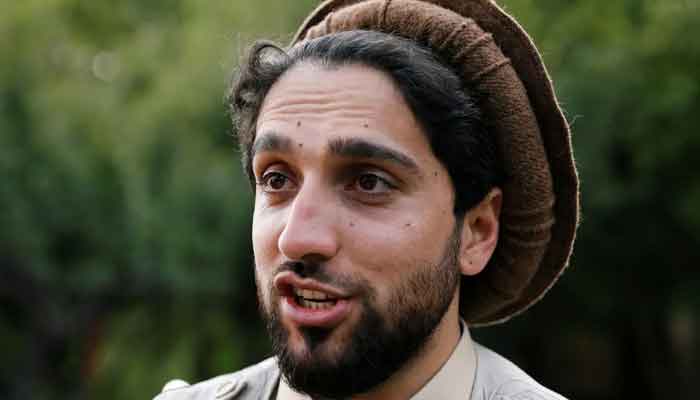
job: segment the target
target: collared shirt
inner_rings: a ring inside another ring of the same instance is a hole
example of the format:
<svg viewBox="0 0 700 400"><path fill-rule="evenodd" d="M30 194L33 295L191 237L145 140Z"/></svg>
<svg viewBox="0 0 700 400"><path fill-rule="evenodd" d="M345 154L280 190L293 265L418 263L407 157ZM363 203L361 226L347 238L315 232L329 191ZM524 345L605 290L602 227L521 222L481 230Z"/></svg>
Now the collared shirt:
<svg viewBox="0 0 700 400"><path fill-rule="evenodd" d="M492 399L511 400L566 400L565 398L541 385L511 362L494 352L472 341L466 326L462 322L463 334L453 352L443 366L417 394L412 397L413 400L440 399L455 400L459 399L482 400ZM169 383L155 400L209 400L213 399L244 400L276 399L280 400L305 399L305 397L292 391L282 380L276 358L271 357L259 363L233 373L222 375L194 385L188 385L182 381Z"/></svg>
<svg viewBox="0 0 700 400"><path fill-rule="evenodd" d="M476 356L473 342L465 322L460 320L462 331L461 338L450 356L440 369L419 392L412 396L410 400L432 400L436 399L449 400L470 400L476 369ZM292 390L282 377L280 381L276 400L305 400L310 398Z"/></svg>

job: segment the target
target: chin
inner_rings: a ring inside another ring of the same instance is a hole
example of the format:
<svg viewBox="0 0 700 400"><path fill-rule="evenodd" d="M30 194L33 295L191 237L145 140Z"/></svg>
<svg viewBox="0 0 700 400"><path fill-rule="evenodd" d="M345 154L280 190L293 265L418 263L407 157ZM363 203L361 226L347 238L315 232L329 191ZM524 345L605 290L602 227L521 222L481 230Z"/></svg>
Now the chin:
<svg viewBox="0 0 700 400"><path fill-rule="evenodd" d="M352 332L347 332L344 326L339 326L331 329L327 329L314 327L307 327L291 326L285 323L284 328L286 330L287 342L287 348L290 356L298 360L304 360L311 361L315 364L324 364L333 365L337 364L339 359L347 352L347 346L351 342Z"/></svg>

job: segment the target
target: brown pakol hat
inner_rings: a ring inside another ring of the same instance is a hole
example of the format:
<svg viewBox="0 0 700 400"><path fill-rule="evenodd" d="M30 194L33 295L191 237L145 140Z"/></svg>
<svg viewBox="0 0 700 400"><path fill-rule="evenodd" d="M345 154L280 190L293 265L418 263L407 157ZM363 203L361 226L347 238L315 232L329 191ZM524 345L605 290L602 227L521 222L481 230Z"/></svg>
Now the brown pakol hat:
<svg viewBox="0 0 700 400"><path fill-rule="evenodd" d="M501 323L522 312L540 299L555 282L567 265L572 248L579 216L578 180L572 154L569 127L555 97L551 82L537 49L529 37L516 21L490 0L327 0L309 15L295 36L294 43L335 32L360 29L379 31L409 38L430 47L462 77L465 83L484 96L482 111L488 128L497 138L508 178L502 189L504 194L499 242L495 253L484 271L475 277L463 277L460 295L460 315L473 326Z"/></svg>

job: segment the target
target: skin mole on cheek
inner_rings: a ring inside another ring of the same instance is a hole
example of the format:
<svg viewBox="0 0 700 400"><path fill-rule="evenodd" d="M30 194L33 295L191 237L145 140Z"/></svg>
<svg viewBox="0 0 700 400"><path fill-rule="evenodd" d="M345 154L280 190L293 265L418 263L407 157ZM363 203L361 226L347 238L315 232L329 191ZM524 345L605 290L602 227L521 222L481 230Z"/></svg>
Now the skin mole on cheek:
<svg viewBox="0 0 700 400"><path fill-rule="evenodd" d="M366 123L364 124L364 128L368 128L369 125Z"/></svg>
<svg viewBox="0 0 700 400"><path fill-rule="evenodd" d="M303 146L303 143L299 143L298 146L300 148L304 147Z"/></svg>
<svg viewBox="0 0 700 400"><path fill-rule="evenodd" d="M438 176L438 172L436 170L434 173L435 178L436 177Z"/></svg>
<svg viewBox="0 0 700 400"><path fill-rule="evenodd" d="M296 126L299 127L301 126L301 121L297 121L297 122Z"/></svg>
<svg viewBox="0 0 700 400"><path fill-rule="evenodd" d="M413 225L411 223L407 223L403 226L407 227L411 227Z"/></svg>
<svg viewBox="0 0 700 400"><path fill-rule="evenodd" d="M350 227L354 227L356 225L352 222L350 222L349 225Z"/></svg>

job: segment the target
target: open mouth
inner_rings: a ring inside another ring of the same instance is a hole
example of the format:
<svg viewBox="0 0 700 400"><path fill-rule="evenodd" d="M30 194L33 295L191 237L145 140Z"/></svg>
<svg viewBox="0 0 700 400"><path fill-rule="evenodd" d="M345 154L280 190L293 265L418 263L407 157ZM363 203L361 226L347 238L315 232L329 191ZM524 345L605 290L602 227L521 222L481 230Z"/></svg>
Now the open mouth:
<svg viewBox="0 0 700 400"><path fill-rule="evenodd" d="M281 298L280 307L280 313L281 317L298 326L324 328L329 329L337 326L349 317L355 303L350 293L308 278L301 278L288 270L278 274L274 279L274 285Z"/></svg>
<svg viewBox="0 0 700 400"><path fill-rule="evenodd" d="M314 310L319 310L328 309L336 305L338 299L330 296L326 293L318 291L305 289L294 288L293 292L295 302L301 307Z"/></svg>

